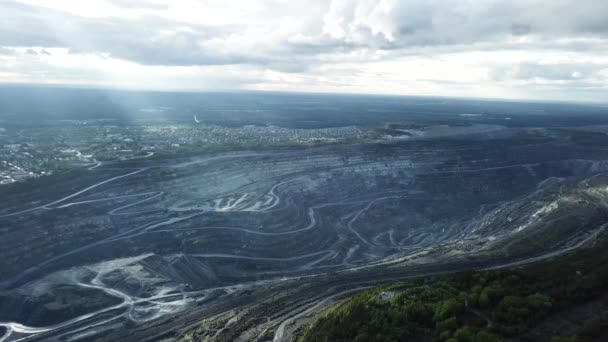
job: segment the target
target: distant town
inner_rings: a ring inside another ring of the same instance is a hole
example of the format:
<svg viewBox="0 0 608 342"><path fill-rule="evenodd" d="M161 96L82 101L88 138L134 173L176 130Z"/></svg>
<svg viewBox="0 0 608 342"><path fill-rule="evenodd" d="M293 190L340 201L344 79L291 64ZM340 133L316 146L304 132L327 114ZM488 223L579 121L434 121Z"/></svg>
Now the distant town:
<svg viewBox="0 0 608 342"><path fill-rule="evenodd" d="M317 129L296 129L273 126L246 125L241 127L228 127L206 124L197 120L191 123L175 122L132 122L128 123L110 120L73 120L55 121L47 125L43 124L14 127L3 127L0 121L0 186L50 174L75 167L93 168L104 162L176 154L200 153L217 151L254 148L263 146L306 145L360 141L376 138L376 132L353 126Z"/></svg>

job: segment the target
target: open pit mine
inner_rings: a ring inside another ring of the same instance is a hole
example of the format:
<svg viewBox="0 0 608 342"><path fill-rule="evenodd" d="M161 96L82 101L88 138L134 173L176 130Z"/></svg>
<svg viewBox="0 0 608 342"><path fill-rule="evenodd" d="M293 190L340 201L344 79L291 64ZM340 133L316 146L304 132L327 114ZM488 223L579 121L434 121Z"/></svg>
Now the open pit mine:
<svg viewBox="0 0 608 342"><path fill-rule="evenodd" d="M546 259L591 243L606 227L608 216L608 152L605 134L593 135L599 142L579 141L580 131L558 128L500 127L489 125L465 130L444 126L425 136L410 131L394 132L394 138L372 143L262 148L173 158L145 158L104 163L41 181L26 191L0 192L0 341L290 341L317 311L335 300L375 285L416 276L465 270L510 267Z"/></svg>

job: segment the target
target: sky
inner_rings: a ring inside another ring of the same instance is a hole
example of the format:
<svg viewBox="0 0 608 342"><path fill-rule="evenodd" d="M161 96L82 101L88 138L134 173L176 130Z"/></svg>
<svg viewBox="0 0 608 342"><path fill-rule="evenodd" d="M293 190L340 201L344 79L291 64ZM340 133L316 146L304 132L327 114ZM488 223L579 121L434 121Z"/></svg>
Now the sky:
<svg viewBox="0 0 608 342"><path fill-rule="evenodd" d="M608 102L608 0L319 0L97 0L0 0L0 82L93 86L151 90L213 91L218 90L256 90L507 98Z"/></svg>

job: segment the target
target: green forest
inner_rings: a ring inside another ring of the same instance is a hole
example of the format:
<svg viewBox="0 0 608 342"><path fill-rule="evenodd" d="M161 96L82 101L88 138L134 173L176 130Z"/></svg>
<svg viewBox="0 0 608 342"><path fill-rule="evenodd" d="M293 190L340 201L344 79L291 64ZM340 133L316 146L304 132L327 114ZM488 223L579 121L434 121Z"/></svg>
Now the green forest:
<svg viewBox="0 0 608 342"><path fill-rule="evenodd" d="M303 330L299 341L437 341L460 342L523 341L608 341L608 243L605 236L594 247L548 261L510 270L480 271L428 277L386 285L362 292L325 311L319 318Z"/></svg>

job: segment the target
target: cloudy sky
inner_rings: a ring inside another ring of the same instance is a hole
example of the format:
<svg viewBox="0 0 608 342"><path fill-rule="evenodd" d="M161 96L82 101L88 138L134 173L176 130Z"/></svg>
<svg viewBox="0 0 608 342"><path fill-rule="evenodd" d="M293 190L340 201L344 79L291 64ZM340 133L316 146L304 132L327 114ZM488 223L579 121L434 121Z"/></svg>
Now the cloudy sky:
<svg viewBox="0 0 608 342"><path fill-rule="evenodd" d="M0 0L0 83L46 83L144 89L182 90L228 90L233 89L402 94L417 95L550 99L608 102L608 1L599 0L213 0Z"/></svg>

